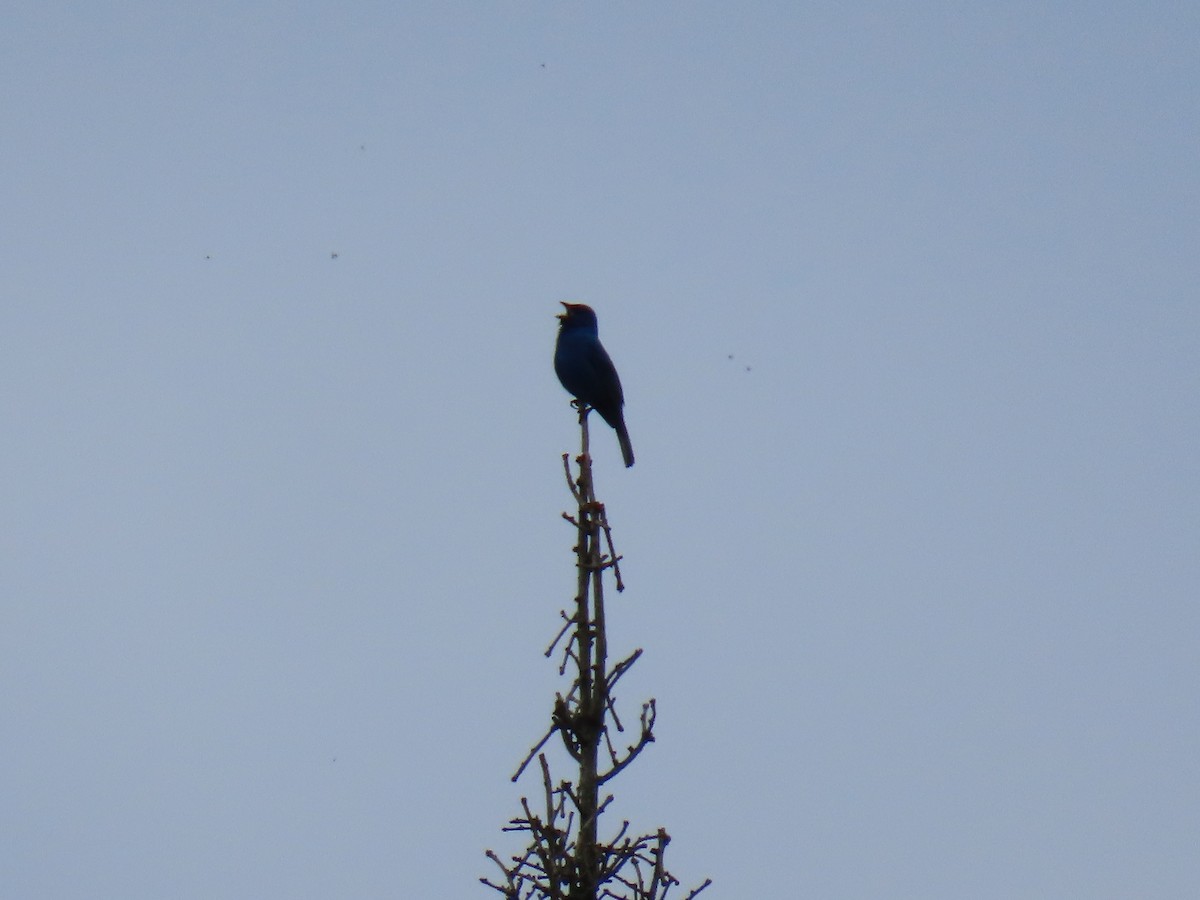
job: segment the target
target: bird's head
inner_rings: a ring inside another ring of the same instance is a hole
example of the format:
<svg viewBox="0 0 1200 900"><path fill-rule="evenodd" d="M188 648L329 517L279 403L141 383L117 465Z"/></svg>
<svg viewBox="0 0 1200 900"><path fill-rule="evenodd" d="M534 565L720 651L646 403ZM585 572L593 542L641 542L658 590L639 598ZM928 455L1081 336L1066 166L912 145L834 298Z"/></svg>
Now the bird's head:
<svg viewBox="0 0 1200 900"><path fill-rule="evenodd" d="M594 311L588 305L560 301L564 308L564 312L556 316L560 321L562 329L589 329L595 332L598 328L597 318Z"/></svg>

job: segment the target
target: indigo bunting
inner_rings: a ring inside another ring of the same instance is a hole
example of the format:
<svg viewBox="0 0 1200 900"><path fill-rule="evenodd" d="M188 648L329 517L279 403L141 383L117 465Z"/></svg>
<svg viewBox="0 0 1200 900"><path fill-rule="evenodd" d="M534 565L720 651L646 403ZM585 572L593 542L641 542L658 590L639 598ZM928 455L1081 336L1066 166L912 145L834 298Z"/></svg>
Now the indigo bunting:
<svg viewBox="0 0 1200 900"><path fill-rule="evenodd" d="M557 316L560 323L554 358L555 371L564 388L578 400L594 408L603 420L616 430L625 466L633 466L634 456L623 416L624 398L619 378L613 363L599 340L597 316L589 306L563 302L565 312Z"/></svg>

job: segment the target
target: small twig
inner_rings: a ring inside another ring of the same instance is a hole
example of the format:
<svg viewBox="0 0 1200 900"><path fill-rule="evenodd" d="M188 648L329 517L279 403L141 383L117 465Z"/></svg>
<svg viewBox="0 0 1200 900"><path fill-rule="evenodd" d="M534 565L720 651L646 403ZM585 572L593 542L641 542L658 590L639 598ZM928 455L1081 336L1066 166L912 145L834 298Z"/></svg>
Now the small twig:
<svg viewBox="0 0 1200 900"><path fill-rule="evenodd" d="M620 733L624 733L624 728L619 716L615 707L615 698L610 694L606 699L606 705L616 730Z"/></svg>
<svg viewBox="0 0 1200 900"><path fill-rule="evenodd" d="M610 760L614 763L617 761L617 757L614 745L613 745L609 729L605 727L603 735Z"/></svg>
<svg viewBox="0 0 1200 900"><path fill-rule="evenodd" d="M612 768L607 772L599 776L598 780L601 785L614 777L632 762L645 748L648 744L654 742L653 727L656 720L656 710L655 701L653 698L643 705L641 720L641 732L637 744L627 747L627 754L624 759L618 759L614 750L612 754Z"/></svg>
<svg viewBox="0 0 1200 900"><path fill-rule="evenodd" d="M529 752L518 768L515 774L511 777L511 781L515 783L533 758L559 728L559 724L555 723Z"/></svg>
<svg viewBox="0 0 1200 900"><path fill-rule="evenodd" d="M579 661L577 653L572 648L575 638L572 638L564 652L563 660L559 667L559 675L565 675L568 665L573 661L577 666Z"/></svg>
<svg viewBox="0 0 1200 900"><path fill-rule="evenodd" d="M564 624L552 642L546 649L544 654L547 659L553 654L554 649L562 638L568 631L576 619L572 616L567 616L564 610L560 610L560 614L564 620Z"/></svg>
<svg viewBox="0 0 1200 900"><path fill-rule="evenodd" d="M578 484L570 471L569 453L562 453L562 460L569 490L578 505L582 505L583 501L581 491L582 485ZM565 512L563 517L568 517Z"/></svg>
<svg viewBox="0 0 1200 900"><path fill-rule="evenodd" d="M622 558L616 553L612 537L611 529L608 523L606 515L601 517L601 525L603 529L611 558L611 567L614 573L616 590L621 593L625 588L619 567L619 560Z"/></svg>
<svg viewBox="0 0 1200 900"><path fill-rule="evenodd" d="M555 812L553 800L554 791L552 786L552 782L548 764L545 755L541 753L539 760L543 775L543 785L545 793L547 814L548 821L552 821L555 817Z"/></svg>
<svg viewBox="0 0 1200 900"><path fill-rule="evenodd" d="M622 676L633 666L643 653L642 649L638 648L627 657L614 665L608 679L608 688L610 693Z"/></svg>
<svg viewBox="0 0 1200 900"><path fill-rule="evenodd" d="M614 847L624 836L628 830L630 825L629 820L624 820L621 828L611 841L609 843L610 847Z"/></svg>
<svg viewBox="0 0 1200 900"><path fill-rule="evenodd" d="M660 828L657 833L657 848L653 851L654 863L654 872L652 882L653 885L658 885L663 881L664 871L663 867L664 863L664 855L666 847L671 840L665 829Z"/></svg>

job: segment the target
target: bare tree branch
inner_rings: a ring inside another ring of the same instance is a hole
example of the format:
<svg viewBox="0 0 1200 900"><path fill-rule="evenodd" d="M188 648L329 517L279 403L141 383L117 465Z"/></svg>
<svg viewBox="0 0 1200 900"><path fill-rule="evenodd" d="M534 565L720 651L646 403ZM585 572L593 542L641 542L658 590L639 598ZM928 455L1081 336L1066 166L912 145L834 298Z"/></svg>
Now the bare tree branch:
<svg viewBox="0 0 1200 900"><path fill-rule="evenodd" d="M587 406L578 405L582 451L575 459L578 470L573 475L568 454L562 456L568 488L577 508L574 515L563 512L563 517L575 530L576 588L572 614L559 610L563 624L545 651L547 659L560 647L559 675L572 678L565 692L556 694L548 730L523 759L512 780L518 781L536 756L542 776L540 809L536 814L525 796L520 799L521 813L501 829L505 832L526 834L529 842L523 852L506 861L490 849L486 855L499 869L503 878L480 878L480 882L512 900L667 900L668 892L680 882L665 868L665 852L671 837L661 828L652 834L632 835L628 819L607 841L599 837L600 821L615 799L611 793L601 797L599 791L655 741L656 704L653 698L642 704L637 740L618 751L612 736L625 732L613 696L615 687L642 655L640 647L609 668L603 574L611 569L618 592L624 589L606 507L596 499L588 440ZM557 731L567 756L579 769L575 781L554 780L544 748ZM708 879L683 899L691 900L712 882ZM601 747L605 754L605 767L601 767Z"/></svg>

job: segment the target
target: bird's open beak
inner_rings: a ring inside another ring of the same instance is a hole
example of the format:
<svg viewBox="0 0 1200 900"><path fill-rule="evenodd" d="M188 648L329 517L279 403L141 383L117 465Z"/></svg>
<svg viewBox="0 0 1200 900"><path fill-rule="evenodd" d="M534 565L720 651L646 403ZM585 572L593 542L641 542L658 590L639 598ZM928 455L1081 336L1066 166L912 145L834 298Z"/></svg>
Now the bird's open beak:
<svg viewBox="0 0 1200 900"><path fill-rule="evenodd" d="M570 304L564 301L560 301L560 303L564 308L564 312L556 315L555 318L562 320L566 318L569 312Z"/></svg>

